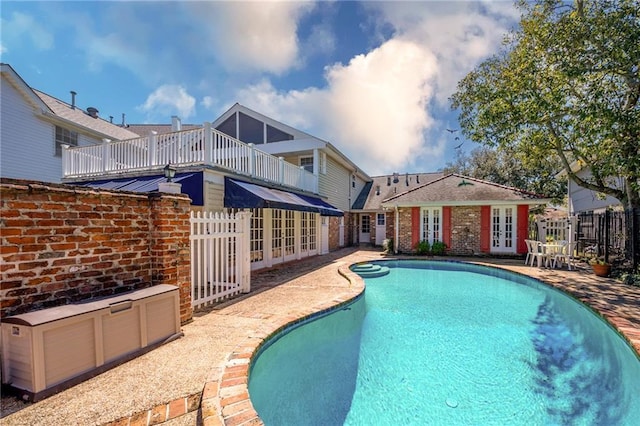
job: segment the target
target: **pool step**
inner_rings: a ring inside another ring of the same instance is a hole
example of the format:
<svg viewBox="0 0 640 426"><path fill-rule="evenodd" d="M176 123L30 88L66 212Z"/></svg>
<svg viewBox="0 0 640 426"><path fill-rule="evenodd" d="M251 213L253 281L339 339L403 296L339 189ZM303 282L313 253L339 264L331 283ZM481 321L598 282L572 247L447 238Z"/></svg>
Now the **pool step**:
<svg viewBox="0 0 640 426"><path fill-rule="evenodd" d="M359 275L364 278L369 278L380 277L389 274L389 268L385 266L382 266L374 264L359 264L352 267L351 270Z"/></svg>

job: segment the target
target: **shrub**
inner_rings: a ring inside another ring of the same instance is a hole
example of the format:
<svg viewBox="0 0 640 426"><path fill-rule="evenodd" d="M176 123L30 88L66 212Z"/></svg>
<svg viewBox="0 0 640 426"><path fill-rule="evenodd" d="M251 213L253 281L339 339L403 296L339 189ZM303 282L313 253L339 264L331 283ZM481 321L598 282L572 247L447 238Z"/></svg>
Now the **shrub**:
<svg viewBox="0 0 640 426"><path fill-rule="evenodd" d="M416 246L416 254L421 255L425 255L429 253L430 251L430 245L428 241L424 240L419 242Z"/></svg>
<svg viewBox="0 0 640 426"><path fill-rule="evenodd" d="M440 241L435 241L432 245L431 250L434 255L441 255L445 254L446 247L447 247L445 243Z"/></svg>

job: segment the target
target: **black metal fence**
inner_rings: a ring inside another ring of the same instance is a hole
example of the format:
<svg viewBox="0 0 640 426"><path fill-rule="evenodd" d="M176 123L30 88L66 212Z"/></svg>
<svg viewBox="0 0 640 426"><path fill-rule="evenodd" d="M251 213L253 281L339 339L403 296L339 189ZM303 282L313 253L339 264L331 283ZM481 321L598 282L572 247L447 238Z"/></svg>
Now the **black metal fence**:
<svg viewBox="0 0 640 426"><path fill-rule="evenodd" d="M602 213L582 213L578 215L577 232L578 250L588 255L603 256L607 262L610 257L627 260L632 263L633 270L637 272L640 261L640 209L629 209L625 211L606 211Z"/></svg>

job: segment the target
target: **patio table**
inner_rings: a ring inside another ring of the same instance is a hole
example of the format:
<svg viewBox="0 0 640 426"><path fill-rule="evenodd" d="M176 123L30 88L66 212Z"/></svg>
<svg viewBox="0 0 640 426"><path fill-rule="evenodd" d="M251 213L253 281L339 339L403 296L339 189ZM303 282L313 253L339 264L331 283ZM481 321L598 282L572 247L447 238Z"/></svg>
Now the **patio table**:
<svg viewBox="0 0 640 426"><path fill-rule="evenodd" d="M561 254L566 244L562 243L542 243L542 250L546 268L549 267L552 260L557 254Z"/></svg>

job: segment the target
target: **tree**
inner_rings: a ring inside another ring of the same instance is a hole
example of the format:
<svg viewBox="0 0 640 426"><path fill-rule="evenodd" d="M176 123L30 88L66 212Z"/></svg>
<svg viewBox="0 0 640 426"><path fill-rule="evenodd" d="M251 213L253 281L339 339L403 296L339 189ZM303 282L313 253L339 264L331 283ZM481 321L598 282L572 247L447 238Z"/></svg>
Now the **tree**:
<svg viewBox="0 0 640 426"><path fill-rule="evenodd" d="M443 169L443 173L457 173L532 192L551 198L556 203L560 203L566 195L566 179L556 179L556 166L546 158L528 159L522 159L520 154L509 149L496 149L481 145L473 150L468 154L459 150L453 162L448 162Z"/></svg>
<svg viewBox="0 0 640 426"><path fill-rule="evenodd" d="M617 198L627 207L640 207L640 41L640 3L636 0L576 0L573 4L558 0L538 0L533 4L522 1L517 5L522 13L520 26L506 37L503 48L500 53L482 63L458 83L458 88L452 99L452 108L461 110L459 120L464 135L474 141L490 146L517 152L524 161L557 160L558 170L564 169L569 177L581 186ZM581 167L589 169L591 176L579 177L575 172Z"/></svg>

